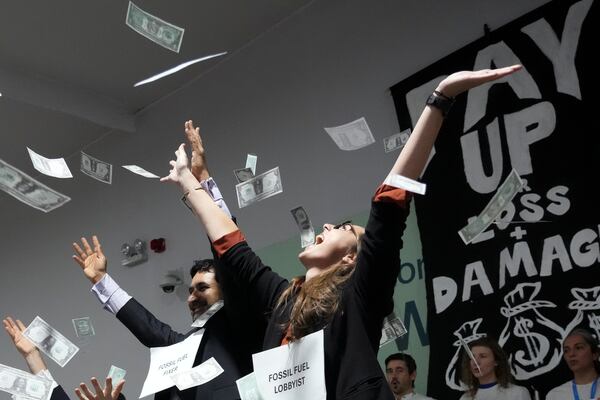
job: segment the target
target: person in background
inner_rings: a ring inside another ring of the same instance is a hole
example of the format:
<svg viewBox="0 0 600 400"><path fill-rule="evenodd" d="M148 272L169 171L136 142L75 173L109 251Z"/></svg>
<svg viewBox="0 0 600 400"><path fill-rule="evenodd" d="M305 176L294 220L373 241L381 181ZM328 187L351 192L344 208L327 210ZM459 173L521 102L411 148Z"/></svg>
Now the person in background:
<svg viewBox="0 0 600 400"><path fill-rule="evenodd" d="M600 396L600 389L597 388L600 374L600 363L599 361L600 351L598 339L589 330L581 328L576 328L568 334L563 343L563 357L568 367L573 374L573 379L563 384L552 389L546 396L546 400L595 399Z"/></svg>
<svg viewBox="0 0 600 400"><path fill-rule="evenodd" d="M417 374L417 368L415 360L411 355L404 353L393 353L385 359L385 364L386 378L394 396L395 400L435 400L431 398L417 393L414 388Z"/></svg>
<svg viewBox="0 0 600 400"><path fill-rule="evenodd" d="M461 397L460 400L532 400L529 392L525 387L519 386L514 384L514 379L510 371L507 356L496 340L486 336L475 340L469 343L469 347L474 358L474 360L470 358L466 352L463 352L461 374L461 379L466 385L468 389Z"/></svg>

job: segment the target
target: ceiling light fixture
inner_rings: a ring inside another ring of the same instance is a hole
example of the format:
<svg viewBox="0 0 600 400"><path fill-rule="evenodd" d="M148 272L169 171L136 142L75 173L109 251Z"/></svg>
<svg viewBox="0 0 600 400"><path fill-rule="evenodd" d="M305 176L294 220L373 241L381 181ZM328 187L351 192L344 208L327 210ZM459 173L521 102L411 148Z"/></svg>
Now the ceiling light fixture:
<svg viewBox="0 0 600 400"><path fill-rule="evenodd" d="M227 54L227 52L223 52L221 53L215 54L196 59L183 63L177 66L155 75L151 77L134 84L134 87L136 87L155 81L164 77L175 73L196 63Z"/></svg>

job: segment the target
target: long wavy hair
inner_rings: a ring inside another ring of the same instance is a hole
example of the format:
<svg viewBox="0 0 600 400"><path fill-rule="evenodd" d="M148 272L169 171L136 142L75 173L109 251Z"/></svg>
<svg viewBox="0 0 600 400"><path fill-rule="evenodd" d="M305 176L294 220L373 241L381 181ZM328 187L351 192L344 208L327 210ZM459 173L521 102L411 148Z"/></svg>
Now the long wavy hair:
<svg viewBox="0 0 600 400"><path fill-rule="evenodd" d="M506 389L514 380L509 365L507 356L496 340L488 336L484 336L469 343L471 349L476 346L480 346L488 348L492 351L496 365L494 370L498 385ZM480 385L479 379L473 375L470 365L470 358L466 352L463 352L461 367L461 380L466 384L468 388L466 392L473 398L474 398Z"/></svg>
<svg viewBox="0 0 600 400"><path fill-rule="evenodd" d="M293 278L288 288L281 294L276 305L276 309L288 308L290 302L295 298L290 315L290 320L281 324L282 329L289 329L288 341L294 341L323 327L331 321L339 306L343 289L356 268L356 256L355 262L350 264L344 264L341 260L318 275L306 282L305 275ZM350 251L357 255L360 251L362 238L360 233L357 237L357 245Z"/></svg>

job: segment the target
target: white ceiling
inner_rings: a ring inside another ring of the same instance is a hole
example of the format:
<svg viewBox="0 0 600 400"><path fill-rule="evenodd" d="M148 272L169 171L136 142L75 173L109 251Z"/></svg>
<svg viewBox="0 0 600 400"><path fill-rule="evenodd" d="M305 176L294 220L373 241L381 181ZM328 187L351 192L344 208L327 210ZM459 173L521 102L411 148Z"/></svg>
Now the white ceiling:
<svg viewBox="0 0 600 400"><path fill-rule="evenodd" d="M174 1L138 0L135 4L148 12L185 29L183 44L177 54L152 42L126 26L127 0L109 1L55 0L50 1L18 0L3 3L0 17L0 158L35 177L40 175L32 167L26 149L26 145L48 158L71 156L114 128L132 132L136 113L194 80L313 0L233 0L203 1L181 0ZM227 50L227 55L194 65L176 74L135 89L134 83L189 60ZM18 203L9 196L0 192L0 203L4 209L7 202Z"/></svg>

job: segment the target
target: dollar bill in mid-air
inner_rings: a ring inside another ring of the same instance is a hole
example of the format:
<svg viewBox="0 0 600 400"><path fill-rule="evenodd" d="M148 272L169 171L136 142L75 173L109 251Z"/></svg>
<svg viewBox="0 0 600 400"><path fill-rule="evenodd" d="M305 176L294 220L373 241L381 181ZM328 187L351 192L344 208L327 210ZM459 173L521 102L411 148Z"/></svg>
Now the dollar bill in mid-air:
<svg viewBox="0 0 600 400"><path fill-rule="evenodd" d="M120 381L124 380L124 378L126 374L126 370L120 368L113 365L111 365L109 372L107 376L108 377L112 378L112 381L113 387L117 385Z"/></svg>
<svg viewBox="0 0 600 400"><path fill-rule="evenodd" d="M126 21L126 25L143 36L160 45L174 52L179 53L181 46L184 33L184 29L176 26L157 17L143 10L130 1L127 12Z"/></svg>
<svg viewBox="0 0 600 400"><path fill-rule="evenodd" d="M249 167L245 167L247 168L234 169L234 174L238 183L241 183L251 179L254 177L254 173L253 173L251 168Z"/></svg>
<svg viewBox="0 0 600 400"><path fill-rule="evenodd" d="M24 398L28 400L44 400L49 399L53 388L53 382L43 377L39 376L1 364L0 365L0 390L11 394L17 398Z"/></svg>
<svg viewBox="0 0 600 400"><path fill-rule="evenodd" d="M241 400L265 400L262 396L259 391L258 386L254 372L253 372L237 380L236 379L236 383Z"/></svg>
<svg viewBox="0 0 600 400"><path fill-rule="evenodd" d="M395 340L400 337L401 337L407 333L407 331L402 321L393 313L385 317L382 329L382 335L380 341L380 348L390 342Z"/></svg>
<svg viewBox="0 0 600 400"><path fill-rule="evenodd" d="M171 378L179 390L183 390L204 384L215 378L225 371L223 369L219 364L213 356L199 365L191 369L172 375Z"/></svg>
<svg viewBox="0 0 600 400"><path fill-rule="evenodd" d="M410 137L411 131L410 129L406 129L406 130L384 138L384 147L385 153L387 153L398 149L402 149Z"/></svg>
<svg viewBox="0 0 600 400"><path fill-rule="evenodd" d="M242 208L280 193L283 191L279 169L279 166L272 169L254 177L254 178L236 185L236 191L239 207Z"/></svg>
<svg viewBox="0 0 600 400"><path fill-rule="evenodd" d="M375 142L375 140L364 117L363 117L349 123L336 127L324 128L335 143L341 150L350 151L359 149Z"/></svg>
<svg viewBox="0 0 600 400"><path fill-rule="evenodd" d="M80 170L85 174L95 179L104 183L111 184L112 182L112 165L106 162L102 161L87 154L81 151L81 165Z"/></svg>
<svg viewBox="0 0 600 400"><path fill-rule="evenodd" d="M500 214L508 205L523 186L523 182L514 168L509 175L498 189L492 198L477 217L470 222L458 232L459 235L465 244L469 244L483 232Z"/></svg>
<svg viewBox="0 0 600 400"><path fill-rule="evenodd" d="M72 199L50 188L9 164L0 159L0 190L4 191L18 200L34 208L47 213L65 204Z"/></svg>
<svg viewBox="0 0 600 400"><path fill-rule="evenodd" d="M83 317L79 318L71 319L77 336L79 338L94 336L95 335L95 331L92 323L90 317Z"/></svg>
<svg viewBox="0 0 600 400"><path fill-rule="evenodd" d="M35 169L45 175L58 178L73 178L72 174L65 161L64 158L49 159L37 153L29 148L27 148L30 158Z"/></svg>
<svg viewBox="0 0 600 400"><path fill-rule="evenodd" d="M37 315L36 317L22 334L39 348L38 349L62 367L64 367L75 355L79 350L79 348L54 328Z"/></svg>
<svg viewBox="0 0 600 400"><path fill-rule="evenodd" d="M291 213L297 225L300 230L301 236L301 247L304 248L310 245L315 243L315 232L311 222L307 213L303 207L299 206L291 210Z"/></svg>

